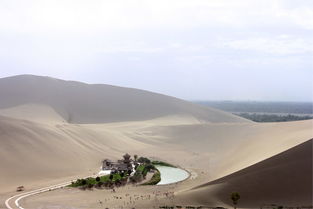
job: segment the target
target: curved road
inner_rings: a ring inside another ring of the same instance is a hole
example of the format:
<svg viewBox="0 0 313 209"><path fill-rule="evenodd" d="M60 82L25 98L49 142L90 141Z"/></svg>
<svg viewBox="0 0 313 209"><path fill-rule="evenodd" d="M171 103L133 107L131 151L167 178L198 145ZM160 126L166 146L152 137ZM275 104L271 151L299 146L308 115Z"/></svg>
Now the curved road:
<svg viewBox="0 0 313 209"><path fill-rule="evenodd" d="M68 182L61 183L56 185L46 187L23 193L15 195L9 198L5 201L5 205L7 209L25 209L19 203L20 200L27 197L45 192L61 188L70 184L71 184L72 181L68 181ZM94 177L97 175L85 177L83 178Z"/></svg>

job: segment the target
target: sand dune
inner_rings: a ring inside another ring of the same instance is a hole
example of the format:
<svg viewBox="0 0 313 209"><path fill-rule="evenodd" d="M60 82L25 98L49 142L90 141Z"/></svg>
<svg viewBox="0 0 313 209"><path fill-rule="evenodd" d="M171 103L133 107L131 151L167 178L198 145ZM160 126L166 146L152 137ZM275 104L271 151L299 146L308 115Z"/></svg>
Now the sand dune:
<svg viewBox="0 0 313 209"><path fill-rule="evenodd" d="M176 195L175 199L170 201L166 198L155 201L141 201L135 204L136 208L150 208L161 205L196 205L225 206L230 207L229 194L233 191L238 191L242 196L240 203L240 207L252 208L258 207L263 203L272 204L272 203L288 205L303 205L307 204L310 196L310 177L312 174L310 163L312 164L312 141L307 142L306 135L290 137L285 145L282 137L290 135L295 130L289 130L292 123L282 123L275 127L276 131L285 134L277 135L271 140L277 141L271 146L267 146L267 153L278 153L288 147L293 147L297 144L302 144L297 147L276 156L263 160L266 153L263 149L257 150L253 147L247 148L239 146L235 148L237 153L243 152L246 158L250 158L249 163L243 164L239 159L238 163L234 162L234 165L238 171L224 178L206 183L210 180L213 180L215 176L222 176L224 172L217 168L227 162L227 157L220 152L228 149L219 147L217 151L213 152L213 147L209 154L202 152L196 153L192 151L196 147L188 148L184 145L178 145L173 142L168 141L165 133L158 130L154 133L148 132L152 139L145 135L147 132L140 131L140 124L137 122L126 128L126 124L110 124L110 131L119 133L123 135L131 130L132 134L127 137L142 142L146 145L150 143L152 147L146 150L137 150L136 153L143 154L147 156L159 156L159 158L169 160L173 163L196 171L200 177L192 179L177 185L161 187L130 187L118 190L113 194L109 191L96 190L91 193L81 192L69 190L62 190L33 197L23 204L31 208L40 207L47 205L56 205L63 207L71 205L76 208L85 208L87 205L92 208L101 208L101 205L96 203L100 200L108 199L115 195L119 195L123 196L130 193L139 195L153 195L153 191L175 191ZM310 126L312 121L302 121L293 124L300 130L298 133L305 132L306 126ZM105 206L112 208L117 205L122 205L123 202L116 202L112 201ZM202 146L210 146L210 139L203 139ZM266 139L274 132L272 127L266 136L262 139ZM213 160L211 155L219 155ZM154 143L154 139L158 139L158 143ZM245 169L251 162L253 165ZM76 200L69 204L69 200ZM141 137L147 139L142 141ZM262 151L265 155L261 157ZM212 124L207 124L208 128ZM87 126L91 128L92 124ZM261 138L256 139L258 142ZM293 192L289 191L294 188Z"/></svg>
<svg viewBox="0 0 313 209"><path fill-rule="evenodd" d="M97 123L127 121L143 120L176 114L190 115L200 120L215 122L248 122L248 120L217 110L201 106L175 98L142 90L99 84L92 85L73 81L67 81L46 77L27 75L19 76L4 78L0 79L0 108L8 108L21 105L30 104L38 104L47 105L51 107L70 123Z"/></svg>
<svg viewBox="0 0 313 209"><path fill-rule="evenodd" d="M211 179L223 176L255 163L305 141L308 137L312 137L311 130L312 121L303 121L291 123L250 125L222 124L205 124L179 125L172 124L178 117L174 117L168 125L161 119L138 122L78 125L72 124L39 123L5 117L0 117L0 131L1 135L0 158L0 167L5 168L1 175L1 189L12 190L19 184L31 185L32 183L42 179L52 179L57 177L74 175L81 172L97 171L101 160L107 157L114 159L121 156L124 152L136 153L148 156L162 158L181 166L195 168L200 168L210 174ZM268 133L259 136L263 132ZM232 143L235 139L238 143ZM256 149L259 145L261 149ZM256 136L252 137L255 132Z"/></svg>
<svg viewBox="0 0 313 209"><path fill-rule="evenodd" d="M22 184L28 186L34 182L66 176L74 175L99 170L101 160L106 157L113 158L120 156L127 146L131 151L134 148L139 149L143 147L142 143L129 139L125 140L120 136L108 131L104 129L99 134L95 131L76 125L71 125L61 124L57 125L43 124L22 120L13 119L5 117L0 117L0 132L1 136L0 157L1 176L0 181L1 187L0 191L7 190L13 190L17 185ZM146 149L149 146L145 145Z"/></svg>
<svg viewBox="0 0 313 209"><path fill-rule="evenodd" d="M221 202L227 205L232 205L230 198L230 194L235 191L241 193L240 207L249 208L258 208L263 205L268 205L273 204L287 206L307 206L312 205L313 196L312 187L312 139L270 158L244 169L214 181L200 186L182 194L180 194L181 198L185 198L189 199L188 202L195 202L203 204L207 204L210 199L217 199Z"/></svg>
<svg viewBox="0 0 313 209"><path fill-rule="evenodd" d="M246 198L245 205L260 204L253 196L246 196L250 190L265 191L269 193L264 200L271 201L277 191L277 185L271 189L270 183L262 185L253 183L253 179L275 181L270 176L289 169L300 170L308 163L308 153L303 156L291 150L279 158L273 156L293 148L313 137L312 128L313 120L278 123L255 123L221 111L204 107L171 97L140 90L103 85L93 85L44 77L26 75L0 79L0 200L9 194L12 194L17 186L24 185L28 190L51 184L67 179L72 179L99 171L101 160L105 158L117 159L125 152L142 155L168 161L179 166L197 171L200 177L177 186L176 192L187 191L179 194L177 201L188 201L192 203L214 203L229 204L224 195L243 183L244 177L249 176L246 186L240 191ZM295 177L300 186L309 180L304 175L291 173L288 178ZM191 190L198 186L214 180L220 181L225 176L228 183L213 183ZM74 197L62 193L63 201L67 202ZM304 192L298 192L305 204L308 199ZM282 192L278 200L289 199L287 193ZM75 200L76 205L88 198L84 196ZM140 188L135 188L134 192L145 192ZM101 197L101 192L94 194L94 198ZM307 148L301 148L304 154L309 152ZM280 185L289 179L281 178ZM282 162L286 158L289 164ZM209 199L205 199L208 195L213 195ZM290 189L293 184L290 184L286 189ZM305 177L302 182L300 176ZM39 205L46 204L39 201Z"/></svg>

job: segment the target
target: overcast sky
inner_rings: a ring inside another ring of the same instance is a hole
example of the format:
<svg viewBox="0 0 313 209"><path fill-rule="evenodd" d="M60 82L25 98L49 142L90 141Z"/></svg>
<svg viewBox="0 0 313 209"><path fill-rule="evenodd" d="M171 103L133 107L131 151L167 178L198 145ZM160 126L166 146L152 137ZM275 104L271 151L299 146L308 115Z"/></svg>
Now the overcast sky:
<svg viewBox="0 0 313 209"><path fill-rule="evenodd" d="M144 89L190 100L269 100L292 101L313 101L313 0L141 0L53 0L49 1L43 0L32 1L0 0L0 77L22 74L45 75L70 80L77 80L90 83L102 83Z"/></svg>

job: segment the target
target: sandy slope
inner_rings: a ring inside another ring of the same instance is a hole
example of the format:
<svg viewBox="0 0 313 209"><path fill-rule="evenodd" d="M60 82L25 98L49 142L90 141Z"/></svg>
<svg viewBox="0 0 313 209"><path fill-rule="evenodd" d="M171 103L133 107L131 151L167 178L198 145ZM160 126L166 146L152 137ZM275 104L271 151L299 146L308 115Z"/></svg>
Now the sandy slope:
<svg viewBox="0 0 313 209"><path fill-rule="evenodd" d="M0 115L9 117L17 119L28 120L43 123L62 123L66 121L51 107L47 105L35 104L22 104L24 105L14 106L7 108L0 109Z"/></svg>
<svg viewBox="0 0 313 209"><path fill-rule="evenodd" d="M0 124L0 200L4 198L10 193L14 193L15 188L20 185L24 185L28 189L35 188L86 175L98 171L102 158L109 158L116 159L126 152L162 159L183 167L196 170L200 177L172 188L173 191L187 191L197 186L233 173L266 159L306 141L313 137L312 128L312 120L282 123L268 123L264 124L254 123L230 114L196 105L174 98L139 90L103 85L89 85L77 82L70 82L45 77L25 76L20 76L0 79ZM181 194L189 196L185 200L198 203L207 203L204 197L208 191L228 191L226 187L209 186ZM80 194L76 197L70 192L68 197L64 192L60 204L72 203L78 205L87 199L89 193ZM48 197L41 199L38 195L38 201L34 200L34 204L45 205ZM219 200L212 200L211 204L223 201L222 196L213 194ZM129 191L143 193L147 192L141 188L134 188ZM102 193L99 191L92 194L94 198L101 197ZM57 190L51 200L57 201L59 194ZM194 194L203 194L203 198L196 199ZM136 204L148 207L144 201ZM301 176L297 176L297 181L302 181ZM246 187L244 191L256 188ZM269 173L274 175L276 169Z"/></svg>
<svg viewBox="0 0 313 209"><path fill-rule="evenodd" d="M1 117L0 122L1 143L0 154L0 165L3 169L0 180L2 194L12 191L19 185L23 185L28 189L34 188L40 185L51 184L66 177L74 176L78 174L82 176L98 171L100 162L104 157L113 158L120 157L122 153L127 152L163 159L184 167L198 170L198 173L205 172L206 178L198 179L181 188L181 190L187 190L214 179L241 169L294 146L312 137L311 129L312 121L303 121L291 123L248 125L228 124L186 124L172 125L177 118L175 116L167 126L165 121L161 119L138 122L119 123L88 125L60 124L44 124ZM64 201L75 198L75 196L67 196L62 193ZM264 133L260 136L252 137L253 133ZM239 143L228 143L235 138ZM221 134L212 132L217 129ZM80 205L79 198L75 204ZM139 189L133 192L144 192ZM236 129L241 134L235 134ZM183 121L180 117L179 124ZM214 133L214 138L209 133ZM191 137L188 143L187 137Z"/></svg>
<svg viewBox="0 0 313 209"><path fill-rule="evenodd" d="M157 207L161 205L189 205L224 206L229 207L231 203L229 200L229 194L234 191L238 191L241 195L240 208L259 208L260 205L273 203L290 206L310 205L312 194L312 139L282 153L220 179L204 184L210 178L205 171L193 168L199 175L196 179L190 179L184 182L177 184L165 186L139 187L135 187L129 186L125 188L117 189L116 193L106 190L82 191L70 189L65 189L36 196L22 203L29 208L40 208L48 206L59 208L103 208L99 201L105 202L105 207L114 208L130 208L134 207L139 208L150 208ZM126 198L126 194L130 194L133 198L137 196L143 197L139 201L131 202ZM163 195L167 192L176 192L174 199L170 199ZM162 194L155 199L155 192ZM122 200L116 200L114 196L122 197ZM186 153L176 156L182 158ZM180 159L180 163L183 163L184 159ZM162 156L167 155L162 152ZM172 154L176 155L175 150ZM75 200L74 202L68 200Z"/></svg>
<svg viewBox="0 0 313 209"><path fill-rule="evenodd" d="M313 198L312 185L312 139L290 149L263 161L244 169L227 176L190 190L179 195L178 199L183 199L187 202L200 203L204 204L209 202L210 199L217 199L224 204L231 205L232 203L229 197L231 193L235 191L241 193L240 207L251 208L258 208L263 205L269 205L274 203L278 205L289 206L307 206L312 205Z"/></svg>

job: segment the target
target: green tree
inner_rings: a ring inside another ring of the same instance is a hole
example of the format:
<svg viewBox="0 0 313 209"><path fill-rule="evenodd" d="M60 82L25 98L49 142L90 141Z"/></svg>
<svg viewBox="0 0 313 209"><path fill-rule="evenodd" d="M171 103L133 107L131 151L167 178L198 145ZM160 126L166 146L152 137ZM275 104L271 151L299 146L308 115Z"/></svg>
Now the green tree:
<svg viewBox="0 0 313 209"><path fill-rule="evenodd" d="M139 157L141 158L138 158L138 162L140 163L144 163L148 164L152 162L147 158L143 157Z"/></svg>
<svg viewBox="0 0 313 209"><path fill-rule="evenodd" d="M87 187L90 189L93 188L93 184L92 183L88 183Z"/></svg>
<svg viewBox="0 0 313 209"><path fill-rule="evenodd" d="M155 169L155 166L151 164L149 164L144 167L149 171Z"/></svg>
<svg viewBox="0 0 313 209"><path fill-rule="evenodd" d="M83 179L81 182L82 185L86 185L87 183L86 179Z"/></svg>
<svg viewBox="0 0 313 209"><path fill-rule="evenodd" d="M104 183L100 181L98 182L97 182L96 186L99 188L101 188Z"/></svg>
<svg viewBox="0 0 313 209"><path fill-rule="evenodd" d="M134 156L134 160L137 161L138 155L135 154Z"/></svg>
<svg viewBox="0 0 313 209"><path fill-rule="evenodd" d="M231 200L233 201L234 209L238 208L237 207L238 201L240 198L240 196L238 192L233 192L231 195Z"/></svg>
<svg viewBox="0 0 313 209"><path fill-rule="evenodd" d="M98 182L100 182L100 177L98 175L95 180Z"/></svg>

